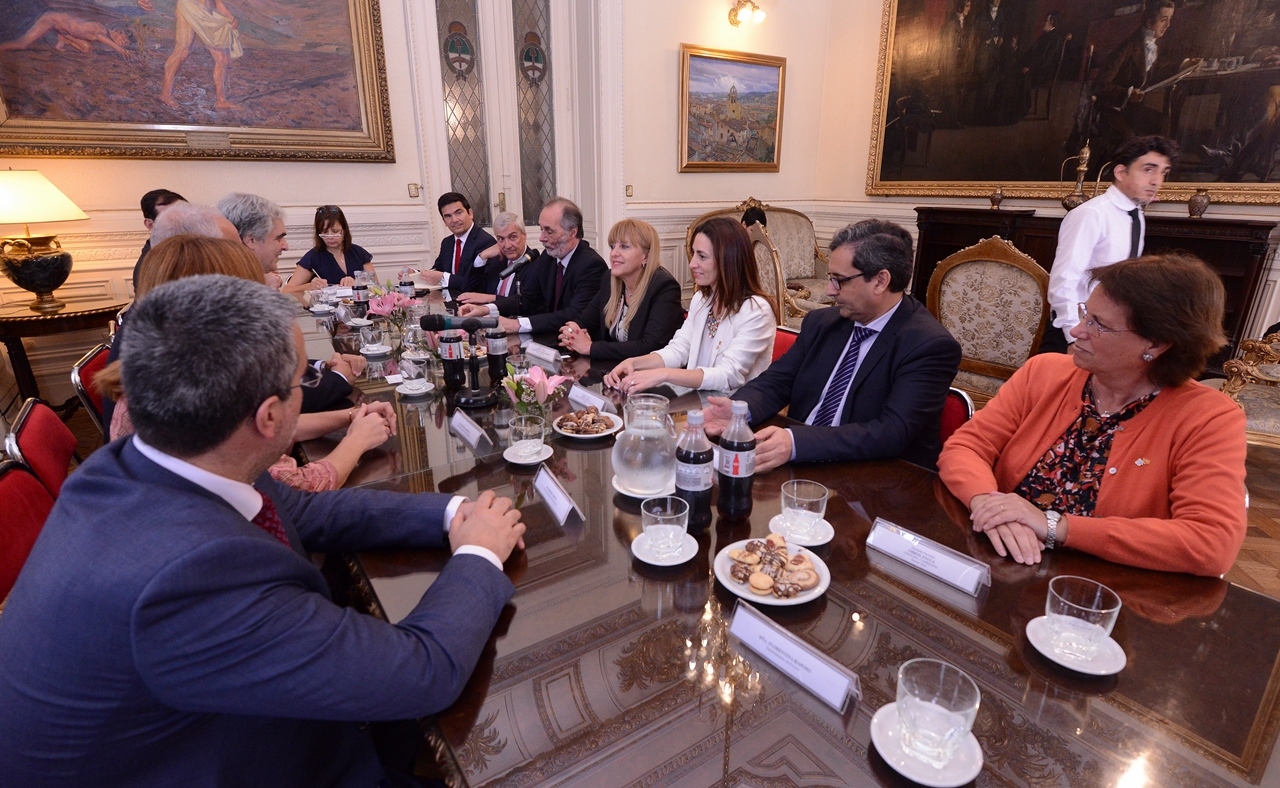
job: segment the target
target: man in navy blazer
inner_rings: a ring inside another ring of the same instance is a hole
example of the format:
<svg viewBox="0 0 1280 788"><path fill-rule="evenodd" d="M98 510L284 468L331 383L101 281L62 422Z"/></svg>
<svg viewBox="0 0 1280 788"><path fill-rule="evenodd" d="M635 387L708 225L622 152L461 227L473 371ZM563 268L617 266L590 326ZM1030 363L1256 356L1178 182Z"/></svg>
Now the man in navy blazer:
<svg viewBox="0 0 1280 788"><path fill-rule="evenodd" d="M870 219L844 228L831 241L828 293L836 305L808 313L794 345L762 374L738 390L732 398L749 403L752 424L767 420L789 406L788 417L804 424L783 428L768 425L757 432L756 471L766 471L790 461L845 461L898 458L935 470L940 449L939 426L944 402L962 356L958 342L919 302L904 292L911 275L913 258L911 236L899 225ZM717 434L728 424L730 400L711 397L706 421L708 433Z"/></svg>
<svg viewBox="0 0 1280 788"><path fill-rule="evenodd" d="M512 212L502 212L495 217L493 229L497 240L496 245L482 251L477 258L477 265L483 260L483 268L478 269L477 278L481 286L477 291L461 293L457 298L459 305L484 305L491 317L518 313L517 296L520 304L528 304L524 292L537 293L535 260L541 255L539 251L528 246L523 220ZM514 261L525 260L518 271L503 278L502 274Z"/></svg>
<svg viewBox="0 0 1280 788"><path fill-rule="evenodd" d="M0 786L375 786L388 778L367 721L414 719L446 708L460 695L513 589L500 563L521 541L520 513L487 491L474 503L456 496L351 490L311 494L276 483L265 471L291 442L301 399L297 389L309 385L302 335L295 324L296 301L252 282L223 276L195 276L163 285L133 305L121 355L124 384L136 433L99 449L69 478L0 616ZM412 613L395 625L335 605L308 553L396 547L453 547L454 555Z"/></svg>
<svg viewBox="0 0 1280 788"><path fill-rule="evenodd" d="M458 192L449 192L438 198L437 205L442 218L451 234L442 240L439 254L432 268L422 273L423 278L431 285L442 285L454 293L474 291L484 286L483 277L480 273L485 262L476 258L479 252L496 244L494 237L475 224L473 212L467 198Z"/></svg>

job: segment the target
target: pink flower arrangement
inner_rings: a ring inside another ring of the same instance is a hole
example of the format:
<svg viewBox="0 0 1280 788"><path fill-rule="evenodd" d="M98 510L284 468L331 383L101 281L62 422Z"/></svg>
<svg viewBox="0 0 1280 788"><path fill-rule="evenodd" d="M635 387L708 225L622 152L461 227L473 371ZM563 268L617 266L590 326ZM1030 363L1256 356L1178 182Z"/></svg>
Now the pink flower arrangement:
<svg viewBox="0 0 1280 788"><path fill-rule="evenodd" d="M562 375L548 376L541 366L533 366L527 374L518 376L514 374L514 368L508 365L509 374L503 381L503 386L515 407L522 412L527 412L535 407L540 410L545 408L549 403L565 395L570 378Z"/></svg>
<svg viewBox="0 0 1280 788"><path fill-rule="evenodd" d="M368 313L384 316L403 332L405 325L409 318L409 307L420 304L419 300L411 298L399 292L387 292L370 300L368 309Z"/></svg>

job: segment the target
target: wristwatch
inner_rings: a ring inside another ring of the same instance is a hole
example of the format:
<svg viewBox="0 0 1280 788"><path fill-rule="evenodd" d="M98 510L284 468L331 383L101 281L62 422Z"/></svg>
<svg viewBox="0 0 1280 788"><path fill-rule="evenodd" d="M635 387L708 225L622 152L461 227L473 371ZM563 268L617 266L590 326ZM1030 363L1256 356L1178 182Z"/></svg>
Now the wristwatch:
<svg viewBox="0 0 1280 788"><path fill-rule="evenodd" d="M1062 515L1055 511L1046 511L1046 535L1044 547L1045 551L1054 549L1057 543L1057 527Z"/></svg>

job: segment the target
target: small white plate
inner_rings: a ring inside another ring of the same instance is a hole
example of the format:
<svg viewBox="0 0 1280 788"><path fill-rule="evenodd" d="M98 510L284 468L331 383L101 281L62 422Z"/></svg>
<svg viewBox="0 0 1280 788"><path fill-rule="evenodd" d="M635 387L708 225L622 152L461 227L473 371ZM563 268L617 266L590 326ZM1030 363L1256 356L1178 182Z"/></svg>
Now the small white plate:
<svg viewBox="0 0 1280 788"><path fill-rule="evenodd" d="M514 447L509 447L503 452L503 456L507 461L517 465L536 465L550 458L554 452L551 446L544 444L537 455L533 458L528 460L519 459Z"/></svg>
<svg viewBox="0 0 1280 788"><path fill-rule="evenodd" d="M381 345L366 347L361 347L360 353L365 356L381 356L391 354L391 347L387 345L383 344Z"/></svg>
<svg viewBox="0 0 1280 788"><path fill-rule="evenodd" d="M823 560L811 552L798 545L788 543L788 555L793 556L802 552L809 558L819 576L819 583L813 589L790 598L780 598L771 594L758 594L750 590L749 585L739 583L732 579L730 572L733 562L729 555L730 550L743 549L750 540L741 540L724 547L716 556L713 566L715 574L720 583L733 593L753 603L777 606L791 606L803 604L819 597L826 592L832 580L829 569Z"/></svg>
<svg viewBox="0 0 1280 788"><path fill-rule="evenodd" d="M901 730L896 702L891 701L880 708L872 718L870 723L871 739L883 759L900 774L922 785L932 788L953 788L967 784L977 777L983 765L983 755L980 744L971 731L958 746L951 760L942 768L936 768L908 753L901 742Z"/></svg>
<svg viewBox="0 0 1280 788"><path fill-rule="evenodd" d="M1106 638L1093 658L1083 659L1055 651L1052 645L1052 637L1047 616L1038 616L1027 623L1026 632L1029 642L1046 658L1073 671L1094 676L1109 676L1121 672L1127 664L1127 657L1122 647L1111 637Z"/></svg>
<svg viewBox="0 0 1280 788"><path fill-rule="evenodd" d="M634 492L622 486L616 474L612 478L612 485L616 491L626 496L638 499L644 499L657 496L667 496L674 495L676 490L675 486L674 475L672 480L669 484L663 491L655 493L642 493Z"/></svg>
<svg viewBox="0 0 1280 788"><path fill-rule="evenodd" d="M779 534L785 537L789 543L810 547L817 546L828 543L834 536L834 527L824 519L819 520L815 525L815 534L812 539L802 540L793 535L783 515L779 514L773 517L769 524L770 532Z"/></svg>
<svg viewBox="0 0 1280 788"><path fill-rule="evenodd" d="M566 437L575 439L584 440L595 439L604 437L615 434L623 428L623 421L620 417L613 414L605 413L600 414L610 420L613 426L604 432L590 435L578 434L567 432L561 429L558 422L566 416L559 417L553 421L553 430L557 433Z"/></svg>
<svg viewBox="0 0 1280 788"><path fill-rule="evenodd" d="M336 311L334 307L326 304L316 304L309 307L309 311L315 314L330 314Z"/></svg>
<svg viewBox="0 0 1280 788"><path fill-rule="evenodd" d="M356 327L367 327L372 325L372 321L364 318L352 317L347 322L348 325Z"/></svg>
<svg viewBox="0 0 1280 788"><path fill-rule="evenodd" d="M691 535L685 534L678 553L670 558L660 559L653 556L647 535L642 533L631 542L631 551L633 556L644 563L656 566L675 566L689 561L696 555L698 548L697 542Z"/></svg>
<svg viewBox="0 0 1280 788"><path fill-rule="evenodd" d="M428 382L425 388L420 390L415 391L408 388L407 384L402 384L396 387L395 391L405 396L412 397L424 396L434 390L434 383Z"/></svg>

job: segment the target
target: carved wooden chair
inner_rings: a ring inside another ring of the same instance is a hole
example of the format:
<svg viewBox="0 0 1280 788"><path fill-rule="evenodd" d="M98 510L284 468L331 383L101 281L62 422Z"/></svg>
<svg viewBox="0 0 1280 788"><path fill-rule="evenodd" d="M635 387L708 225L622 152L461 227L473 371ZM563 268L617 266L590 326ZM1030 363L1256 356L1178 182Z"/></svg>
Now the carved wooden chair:
<svg viewBox="0 0 1280 788"><path fill-rule="evenodd" d="M1049 276L1035 261L1001 238L991 237L951 255L940 263L931 277L927 295L927 308L952 334L962 346L962 361L953 385L971 394L979 407L993 397L1000 386L1038 350L1048 321L1049 311L1047 296Z"/></svg>
<svg viewBox="0 0 1280 788"><path fill-rule="evenodd" d="M1224 362L1223 369L1228 378L1204 381L1205 385L1218 388L1230 397L1246 412L1246 436L1250 443L1280 448L1280 333L1274 333L1259 339L1246 339L1241 342L1242 357Z"/></svg>
<svg viewBox="0 0 1280 788"><path fill-rule="evenodd" d="M747 228L753 247L761 286L779 308L778 325L786 328L788 313L786 302L786 289L777 249L770 238L766 228L757 223Z"/></svg>

